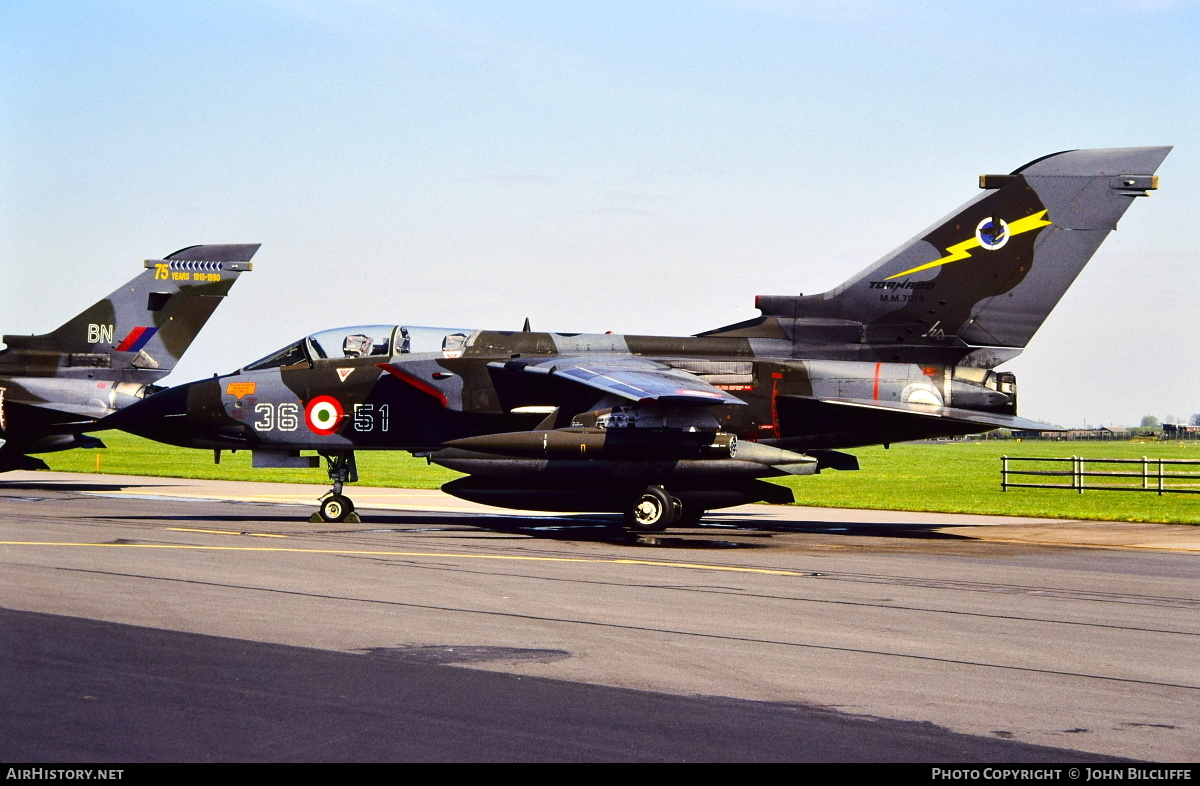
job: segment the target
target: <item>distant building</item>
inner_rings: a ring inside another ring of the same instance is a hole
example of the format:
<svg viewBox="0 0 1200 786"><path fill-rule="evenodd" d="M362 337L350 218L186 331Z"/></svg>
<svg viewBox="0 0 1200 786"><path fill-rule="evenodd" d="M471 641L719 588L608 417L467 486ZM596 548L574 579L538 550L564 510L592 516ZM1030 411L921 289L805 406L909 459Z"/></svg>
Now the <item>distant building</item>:
<svg viewBox="0 0 1200 786"><path fill-rule="evenodd" d="M1162 426L1162 439L1195 439L1200 438L1200 425L1191 425L1176 423L1164 423Z"/></svg>
<svg viewBox="0 0 1200 786"><path fill-rule="evenodd" d="M1065 431L1046 431L1014 430L1011 435L1016 439L1040 439L1066 441L1099 440L1128 440L1137 435L1130 428L1114 426L1109 427L1103 426L1095 429L1073 429Z"/></svg>

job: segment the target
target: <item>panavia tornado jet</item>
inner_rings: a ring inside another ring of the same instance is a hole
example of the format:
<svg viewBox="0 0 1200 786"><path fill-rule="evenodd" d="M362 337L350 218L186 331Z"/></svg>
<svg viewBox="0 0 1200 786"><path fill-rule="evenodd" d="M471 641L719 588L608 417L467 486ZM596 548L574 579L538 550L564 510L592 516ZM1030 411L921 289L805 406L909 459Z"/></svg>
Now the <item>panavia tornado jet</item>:
<svg viewBox="0 0 1200 786"><path fill-rule="evenodd" d="M258 245L205 245L186 248L159 260L146 260L146 271L50 333L42 335L4 335L5 350L0 351L0 471L47 468L44 461L29 455L85 447L104 447L100 440L81 432L98 420L161 389L152 384L168 375L240 275L249 269Z"/></svg>
<svg viewBox="0 0 1200 786"><path fill-rule="evenodd" d="M354 509L342 486L357 479L355 450L406 450L467 475L442 486L451 495L499 506L538 510L623 512L630 528L646 531L698 522L707 510L756 501L791 502L792 492L763 478L814 474L824 469L857 469L857 460L839 449L1008 428L1053 428L1018 417L1016 379L995 367L1019 354L1133 200L1157 188L1156 171L1170 147L1074 150L1047 156L1007 174L981 176L982 194L829 293L804 296L759 296L756 318L689 337L535 332L378 325L331 330L310 335L231 374L165 390L100 423L173 444L216 450L251 450L257 467L317 466L315 452L326 459L333 490L322 499L319 512L325 520L340 521Z"/></svg>

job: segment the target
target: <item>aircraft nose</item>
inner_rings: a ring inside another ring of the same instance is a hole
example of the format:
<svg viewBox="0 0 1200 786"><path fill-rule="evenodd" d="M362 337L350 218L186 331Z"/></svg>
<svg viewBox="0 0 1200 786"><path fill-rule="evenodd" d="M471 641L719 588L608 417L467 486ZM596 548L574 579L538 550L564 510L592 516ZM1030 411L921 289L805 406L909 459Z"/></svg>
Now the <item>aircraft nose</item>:
<svg viewBox="0 0 1200 786"><path fill-rule="evenodd" d="M173 387L156 393L104 419L100 424L160 442L185 447L209 447L211 429L205 416L207 408L203 406L208 386L220 391L214 380L205 380Z"/></svg>

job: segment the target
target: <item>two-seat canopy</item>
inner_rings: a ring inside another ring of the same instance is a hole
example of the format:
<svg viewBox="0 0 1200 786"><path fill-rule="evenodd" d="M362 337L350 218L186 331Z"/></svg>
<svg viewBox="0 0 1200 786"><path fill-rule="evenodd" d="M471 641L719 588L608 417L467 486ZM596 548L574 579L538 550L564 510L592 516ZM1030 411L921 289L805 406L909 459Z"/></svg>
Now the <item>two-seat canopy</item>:
<svg viewBox="0 0 1200 786"><path fill-rule="evenodd" d="M377 357L382 360L395 355L408 354L434 354L449 358L460 357L473 329L423 327L400 325L374 325L339 328L315 333L244 367L248 371L282 367L328 359Z"/></svg>

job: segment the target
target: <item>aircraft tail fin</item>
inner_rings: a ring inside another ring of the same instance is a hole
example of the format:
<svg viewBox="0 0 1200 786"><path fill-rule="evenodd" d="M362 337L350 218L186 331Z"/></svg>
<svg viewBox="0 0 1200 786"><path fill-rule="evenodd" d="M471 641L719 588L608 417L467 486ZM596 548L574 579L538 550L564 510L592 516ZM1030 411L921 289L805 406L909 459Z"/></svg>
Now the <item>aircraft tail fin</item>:
<svg viewBox="0 0 1200 786"><path fill-rule="evenodd" d="M834 334L843 342L873 345L885 356L884 345L901 357L904 347L998 347L995 358L1011 357L1023 349L1133 200L1157 188L1156 171L1171 147L1142 147L1067 151L1040 158L1007 175L983 175L979 183L984 192L845 283L829 292L810 296L760 296L755 303L765 318L776 318L797 344L825 342Z"/></svg>
<svg viewBox="0 0 1200 786"><path fill-rule="evenodd" d="M3 335L9 353L21 353L29 363L57 366L66 370L76 366L95 379L133 379L149 383L168 375L243 271L252 270L250 260L258 249L258 244L233 245L202 245L185 248L159 260L146 260L144 272L48 334L35 336Z"/></svg>

